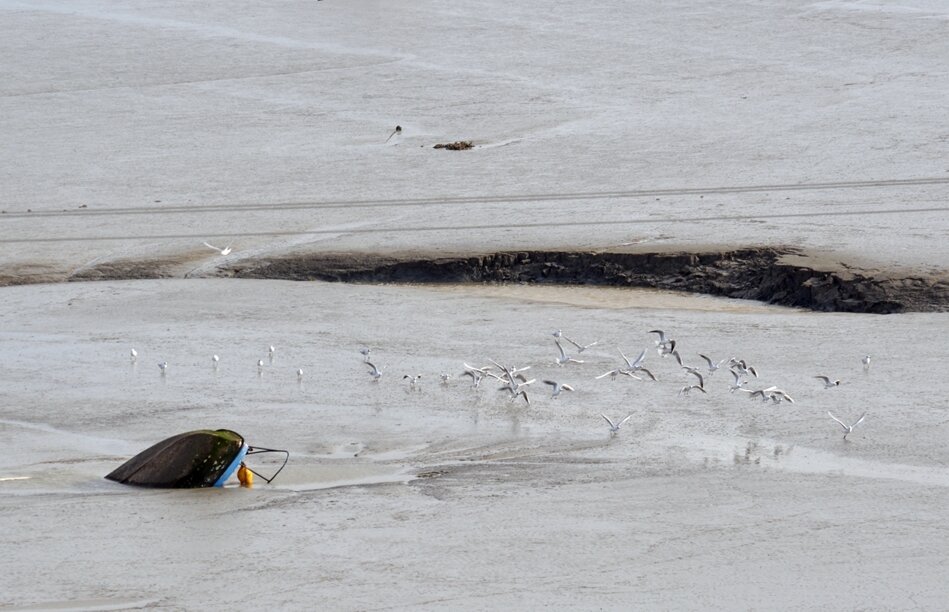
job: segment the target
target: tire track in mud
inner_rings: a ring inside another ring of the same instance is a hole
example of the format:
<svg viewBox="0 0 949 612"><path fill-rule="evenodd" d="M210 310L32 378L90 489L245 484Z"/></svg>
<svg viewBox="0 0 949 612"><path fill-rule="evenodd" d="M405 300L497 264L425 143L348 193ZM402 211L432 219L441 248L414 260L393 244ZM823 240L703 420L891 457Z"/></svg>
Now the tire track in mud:
<svg viewBox="0 0 949 612"><path fill-rule="evenodd" d="M110 208L101 210L93 208L58 210L36 210L29 212L7 211L0 219L71 216L103 216L185 214L248 211L299 210L423 206L455 204L480 204L581 200L626 199L663 196L752 193L763 192L838 190L936 185L949 185L949 177L925 177L912 179L892 179L809 183L763 184L740 186L688 187L611 191L601 191L515 195L497 195L415 198L309 201L273 203L221 204Z"/></svg>

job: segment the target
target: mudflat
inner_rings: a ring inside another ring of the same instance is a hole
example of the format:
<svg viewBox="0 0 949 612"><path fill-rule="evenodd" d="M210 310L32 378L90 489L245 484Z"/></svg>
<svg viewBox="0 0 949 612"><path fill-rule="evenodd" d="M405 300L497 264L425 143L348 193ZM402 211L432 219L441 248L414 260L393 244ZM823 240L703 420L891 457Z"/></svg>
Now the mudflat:
<svg viewBox="0 0 949 612"><path fill-rule="evenodd" d="M6 287L0 315L5 360L3 429L8 458L1 479L3 528L0 580L9 605L86 609L98 606L183 608L262 604L302 608L317 600L339 609L641 606L685 608L784 607L939 607L942 598L940 533L949 482L943 439L947 425L945 383L938 375L948 323L944 314L867 315L814 313L717 298L684 297L678 309L675 294L587 288L482 290L231 279L83 283ZM101 479L129 456L170 434L206 427L230 427L255 445L291 449L291 463L272 485L189 491L143 491ZM705 377L706 393L677 394L695 379L649 347L644 363L659 381L595 378L653 344L655 327L670 332L689 365L736 356L757 368L749 388L782 387L796 402L776 404L728 390L733 378L724 368ZM474 390L462 364L483 365L489 361L531 367L530 406L489 379ZM584 343L600 342L559 368L553 330ZM849 422L869 413L846 441L827 411ZM358 349L364 345L384 375L373 383ZM568 383L576 389L552 400L544 378ZM630 420L613 436L601 414ZM841 386L826 390L814 375L841 378ZM417 391L401 377L422 374ZM860 363L864 352L874 356L869 372Z"/></svg>
<svg viewBox="0 0 949 612"><path fill-rule="evenodd" d="M6 446L0 483L0 609L283 609L940 609L948 597L943 568L949 466L944 346L949 258L946 7L928 0L841 2L550 5L538 3L338 2L220 5L0 0L0 117L0 301L0 434ZM193 491L140 490L101 478L143 448L182 430L232 428L254 445L289 449L291 463L272 484ZM463 370L489 362L530 368L529 404L488 377L475 389ZM759 374L740 377L751 391L778 387L795 401L775 403L736 389L727 365L709 374L700 353L716 361L741 358ZM657 380L604 376L642 352ZM656 352L654 328L672 336L684 365L698 367L700 379ZM591 348L563 347L582 362L556 366L555 331ZM374 383L358 349L366 347L384 375ZM866 415L847 437L828 412L849 424ZM554 400L547 379L573 386ZM434 145L464 141L469 150L437 150ZM614 436L603 416L626 421ZM825 389L820 374L842 383Z"/></svg>

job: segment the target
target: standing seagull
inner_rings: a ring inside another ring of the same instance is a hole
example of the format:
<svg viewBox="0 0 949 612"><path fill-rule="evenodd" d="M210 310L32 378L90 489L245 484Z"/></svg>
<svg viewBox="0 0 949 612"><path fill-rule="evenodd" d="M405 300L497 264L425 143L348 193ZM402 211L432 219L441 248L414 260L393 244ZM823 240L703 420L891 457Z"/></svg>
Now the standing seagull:
<svg viewBox="0 0 949 612"><path fill-rule="evenodd" d="M302 382L303 376L304 376L304 372L302 368L297 370L297 376L298 382Z"/></svg>
<svg viewBox="0 0 949 612"><path fill-rule="evenodd" d="M168 366L168 362L167 361L163 361L157 364L161 371L161 376L165 376L166 370Z"/></svg>
<svg viewBox="0 0 949 612"><path fill-rule="evenodd" d="M263 360L258 359L257 363L258 373L259 376L262 375L264 364Z"/></svg>
<svg viewBox="0 0 949 612"><path fill-rule="evenodd" d="M216 247L206 242L203 242L204 245L209 248L218 251L220 255L225 256L232 252L232 243L229 243L226 247L222 248Z"/></svg>
<svg viewBox="0 0 949 612"><path fill-rule="evenodd" d="M543 382L553 387L552 399L558 399L562 391L574 391L573 387L567 384L560 383L556 381L544 379Z"/></svg>
<svg viewBox="0 0 949 612"><path fill-rule="evenodd" d="M844 430L843 439L846 440L847 436L853 431L854 427L863 421L867 413L865 412L861 415L859 419L851 425L847 425L828 411L828 415L838 423L841 425Z"/></svg>
<svg viewBox="0 0 949 612"><path fill-rule="evenodd" d="M137 358L138 354L135 348L130 349L130 359L133 363L137 361Z"/></svg>
<svg viewBox="0 0 949 612"><path fill-rule="evenodd" d="M217 369L219 362L220 358L217 354L213 354L211 360L212 358L212 363L214 368Z"/></svg>
<svg viewBox="0 0 949 612"><path fill-rule="evenodd" d="M604 414L601 414L602 418L603 418L608 422L610 429L611 435L616 435L619 431L620 427L624 424L631 418L632 414L630 414L626 417L617 423L615 423L608 417Z"/></svg>
<svg viewBox="0 0 949 612"><path fill-rule="evenodd" d="M364 347L359 349L359 351L364 357L364 361L367 362L369 361L371 350L369 347Z"/></svg>
<svg viewBox="0 0 949 612"><path fill-rule="evenodd" d="M829 377L825 376L816 376L813 378L823 381L825 388L832 388L840 385L842 381L838 380L831 381Z"/></svg>
<svg viewBox="0 0 949 612"><path fill-rule="evenodd" d="M871 357L868 353L862 360L864 372L868 372L870 367Z"/></svg>

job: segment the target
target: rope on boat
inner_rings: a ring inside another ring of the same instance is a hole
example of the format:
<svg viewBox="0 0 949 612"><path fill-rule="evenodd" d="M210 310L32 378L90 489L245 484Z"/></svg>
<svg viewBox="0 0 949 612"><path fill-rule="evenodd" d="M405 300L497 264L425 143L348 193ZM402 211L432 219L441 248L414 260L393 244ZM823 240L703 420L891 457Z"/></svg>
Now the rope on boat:
<svg viewBox="0 0 949 612"><path fill-rule="evenodd" d="M252 473L266 481L268 484L272 482L287 464L289 457L289 451L286 450L272 449L261 447L255 447L249 446L246 455L273 453L282 453L286 455L283 463L277 471L269 478L266 477L246 465L244 467Z"/></svg>

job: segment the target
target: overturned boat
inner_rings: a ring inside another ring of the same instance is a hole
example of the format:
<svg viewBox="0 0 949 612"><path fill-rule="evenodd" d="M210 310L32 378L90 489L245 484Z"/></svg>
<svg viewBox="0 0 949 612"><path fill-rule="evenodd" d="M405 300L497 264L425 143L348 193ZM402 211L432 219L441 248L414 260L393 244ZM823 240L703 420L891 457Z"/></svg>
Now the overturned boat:
<svg viewBox="0 0 949 612"><path fill-rule="evenodd" d="M170 437L146 449L109 474L105 478L124 484L146 487L163 488L192 488L221 487L240 468L256 474L269 483L273 480L286 464L289 457L288 451L248 446L240 434L227 429L191 431ZM245 456L269 452L284 453L286 457L278 470L269 479L244 466Z"/></svg>

